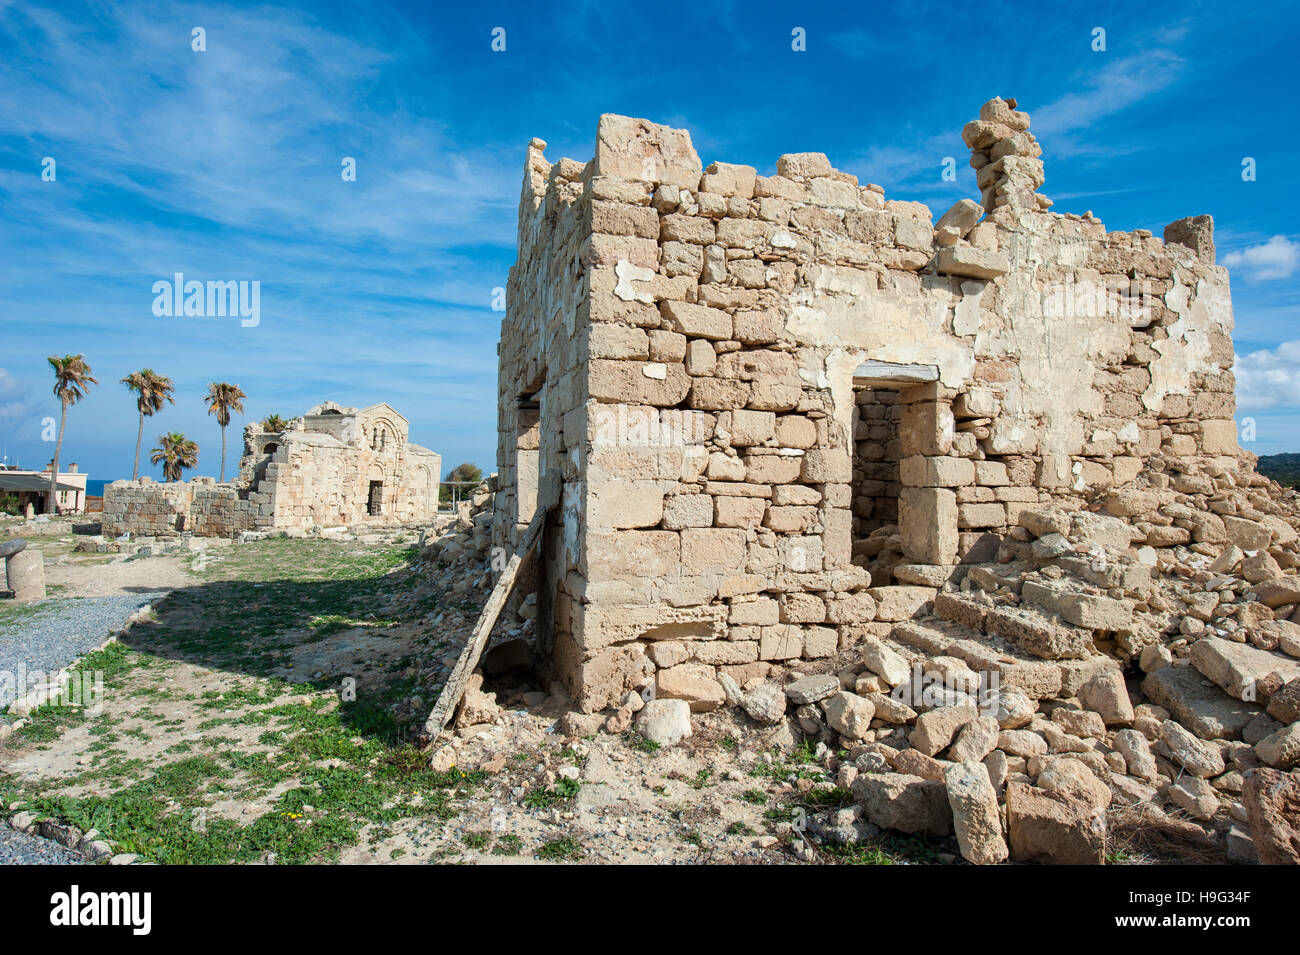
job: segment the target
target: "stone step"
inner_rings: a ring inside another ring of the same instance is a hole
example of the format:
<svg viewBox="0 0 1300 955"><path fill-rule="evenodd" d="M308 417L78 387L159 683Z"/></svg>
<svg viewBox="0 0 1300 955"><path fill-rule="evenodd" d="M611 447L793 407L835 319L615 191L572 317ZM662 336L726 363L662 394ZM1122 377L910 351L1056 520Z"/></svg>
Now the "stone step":
<svg viewBox="0 0 1300 955"><path fill-rule="evenodd" d="M1023 605L1032 604L1051 614L1057 614L1067 623L1095 631L1113 631L1131 627L1134 602L1090 592L1081 584L1069 579L1053 580L1026 579L1023 583L1020 594Z"/></svg>
<svg viewBox="0 0 1300 955"><path fill-rule="evenodd" d="M949 656L961 659L976 672L998 672L1002 685L1019 687L1030 697L1036 699L1075 695L1082 684L1107 669L1120 669L1117 662L1100 654L1077 660L1048 661L1031 656L1014 642L944 618L931 616L898 623L891 632L891 639L903 646L927 656Z"/></svg>
<svg viewBox="0 0 1300 955"><path fill-rule="evenodd" d="M1140 686L1148 700L1168 710L1174 719L1200 739L1240 739L1246 725L1264 713L1264 709L1255 703L1234 699L1192 666L1168 666L1147 675Z"/></svg>
<svg viewBox="0 0 1300 955"><path fill-rule="evenodd" d="M941 592L935 595L933 606L935 615L989 635L1001 637L1013 643L1034 657L1051 660L1074 659L1085 660L1096 653L1090 630L1064 623L1035 606L1012 606L989 604L969 594Z"/></svg>

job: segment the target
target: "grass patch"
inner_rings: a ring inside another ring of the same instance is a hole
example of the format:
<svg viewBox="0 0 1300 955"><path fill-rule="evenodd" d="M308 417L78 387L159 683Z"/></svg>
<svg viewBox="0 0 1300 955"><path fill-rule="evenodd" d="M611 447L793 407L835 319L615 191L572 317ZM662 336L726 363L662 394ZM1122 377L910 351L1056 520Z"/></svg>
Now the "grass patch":
<svg viewBox="0 0 1300 955"><path fill-rule="evenodd" d="M581 846L568 836L558 839L552 840L542 844L535 854L537 858L552 861L571 861L581 858L585 853Z"/></svg>

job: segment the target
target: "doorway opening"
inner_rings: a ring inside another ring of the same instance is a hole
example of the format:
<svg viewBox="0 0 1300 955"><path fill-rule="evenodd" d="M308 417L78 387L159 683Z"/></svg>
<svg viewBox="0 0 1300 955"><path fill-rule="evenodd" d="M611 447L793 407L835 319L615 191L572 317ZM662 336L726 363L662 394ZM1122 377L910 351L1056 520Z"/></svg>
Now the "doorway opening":
<svg viewBox="0 0 1300 955"><path fill-rule="evenodd" d="M379 516L382 512L382 495L383 481L370 481L367 508L367 514L370 516Z"/></svg>
<svg viewBox="0 0 1300 955"><path fill-rule="evenodd" d="M856 564L867 567L885 547L883 529L896 526L899 518L898 502L901 485L900 473L901 449L900 429L903 408L897 387L867 385L855 390L853 477L853 557Z"/></svg>

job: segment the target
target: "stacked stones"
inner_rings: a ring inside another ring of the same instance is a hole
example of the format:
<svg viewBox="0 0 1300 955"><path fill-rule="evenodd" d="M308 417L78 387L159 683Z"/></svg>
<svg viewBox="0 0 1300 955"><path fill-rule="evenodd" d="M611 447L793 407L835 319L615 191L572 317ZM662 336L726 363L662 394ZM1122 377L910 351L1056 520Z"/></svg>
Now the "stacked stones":
<svg viewBox="0 0 1300 955"><path fill-rule="evenodd" d="M105 487L102 523L102 532L107 538L129 533L137 537L174 537L184 533L216 537L234 538L244 532L267 528L272 524L269 515L255 497L251 500L244 498L234 486L217 484L212 478L200 477L184 482L158 484L146 476L136 481L118 481Z"/></svg>
<svg viewBox="0 0 1300 955"><path fill-rule="evenodd" d="M866 539L880 528L898 524L897 500L900 492L899 462L902 457L900 431L902 410L896 391L882 388L863 388L856 393L857 415L855 423L853 514L855 518L854 545L855 558L877 557L879 548L872 552Z"/></svg>
<svg viewBox="0 0 1300 955"><path fill-rule="evenodd" d="M150 478L144 477L134 481L117 481L105 487L103 499L102 532L107 538L129 533L139 536L156 537L175 536L186 528L192 492L190 483L171 483L157 484Z"/></svg>
<svg viewBox="0 0 1300 955"><path fill-rule="evenodd" d="M980 118L967 124L962 131L963 140L972 150L970 165L976 170L983 208L991 214L1005 208L1013 213L1042 211L1051 207L1051 201L1036 192L1045 180L1041 148L1029 129L1030 121L1029 114L1016 110L1016 100L1004 100L999 97L986 102L980 109Z"/></svg>

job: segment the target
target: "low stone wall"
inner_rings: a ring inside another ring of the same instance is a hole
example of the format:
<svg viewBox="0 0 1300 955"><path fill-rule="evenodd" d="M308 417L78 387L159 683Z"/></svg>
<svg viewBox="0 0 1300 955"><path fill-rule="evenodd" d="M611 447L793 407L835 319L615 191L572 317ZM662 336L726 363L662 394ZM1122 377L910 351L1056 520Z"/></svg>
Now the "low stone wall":
<svg viewBox="0 0 1300 955"><path fill-rule="evenodd" d="M188 531L199 536L234 537L242 532L270 526L270 517L262 514L259 504L241 496L234 486L217 484L210 478L197 478L189 482L157 484L147 477L136 481L119 481L105 487L102 523L103 535L115 537L126 533L152 537L169 536Z"/></svg>

